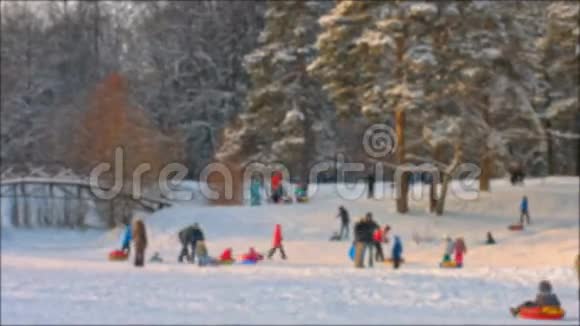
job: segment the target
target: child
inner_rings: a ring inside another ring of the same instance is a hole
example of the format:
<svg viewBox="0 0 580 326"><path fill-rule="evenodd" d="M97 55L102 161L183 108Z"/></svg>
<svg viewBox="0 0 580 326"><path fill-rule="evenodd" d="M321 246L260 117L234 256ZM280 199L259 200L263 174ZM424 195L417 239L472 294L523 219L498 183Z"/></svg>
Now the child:
<svg viewBox="0 0 580 326"><path fill-rule="evenodd" d="M201 266L214 265L218 262L216 260L208 255L208 251L204 241L202 240L201 240L197 242L195 250L196 255L198 259L198 266Z"/></svg>
<svg viewBox="0 0 580 326"><path fill-rule="evenodd" d="M487 237L486 244L491 245L496 243L491 233L492 232L487 232Z"/></svg>
<svg viewBox="0 0 580 326"><path fill-rule="evenodd" d="M524 223L524 218L525 216L525 220L529 226L530 223L531 225L529 213L528 200L527 196L523 196L523 197L520 204L520 224L523 225Z"/></svg>
<svg viewBox="0 0 580 326"><path fill-rule="evenodd" d="M394 244L392 250L392 255L393 267L398 270L401 261L402 259L402 254L403 250L402 243L399 237L400 236L395 236L394 239Z"/></svg>
<svg viewBox="0 0 580 326"><path fill-rule="evenodd" d="M134 264L136 267L140 267L144 266L145 252L147 245L147 238L145 224L141 219L136 219L132 228L132 239L134 239L135 253L135 257Z"/></svg>
<svg viewBox="0 0 580 326"><path fill-rule="evenodd" d="M156 263L160 263L163 262L162 257L161 259L160 254L159 252L155 252L153 256L150 258L150 262Z"/></svg>
<svg viewBox="0 0 580 326"><path fill-rule="evenodd" d="M220 263L226 264L233 263L234 261L232 252L232 248L226 248L221 254L219 259Z"/></svg>
<svg viewBox="0 0 580 326"><path fill-rule="evenodd" d="M388 225L385 225L383 233L383 242L385 243L389 243L389 236L388 234L391 229L392 228Z"/></svg>
<svg viewBox="0 0 580 326"><path fill-rule="evenodd" d="M455 244L455 262L457 266L458 267L462 267L463 263L463 257L467 250L466 247L465 243L462 237L460 237L456 239Z"/></svg>
<svg viewBox="0 0 580 326"><path fill-rule="evenodd" d="M306 191L304 186L302 183L298 183L295 189L295 197L297 202L306 202L307 200Z"/></svg>
<svg viewBox="0 0 580 326"><path fill-rule="evenodd" d="M263 259L263 256L256 252L254 248L252 247L250 247L249 252L243 255L242 255L241 259L244 261L249 261L256 262Z"/></svg>
<svg viewBox="0 0 580 326"><path fill-rule="evenodd" d="M451 261L451 255L453 254L454 250L454 244L450 236L448 235L446 235L444 239L445 239L446 244L445 245L445 249L443 259L443 263L446 263Z"/></svg>
<svg viewBox="0 0 580 326"><path fill-rule="evenodd" d="M383 236L383 229L379 227L378 229L377 227L373 233L373 239L375 247L375 260L379 262L385 261L384 260L384 256L382 248Z"/></svg>
<svg viewBox="0 0 580 326"><path fill-rule="evenodd" d="M251 204L253 206L258 206L261 204L260 183L259 179L255 177L256 178L253 178L250 186Z"/></svg>
<svg viewBox="0 0 580 326"><path fill-rule="evenodd" d="M539 292L536 297L535 301L527 301L515 308L510 308L511 313L515 317L519 312L522 307L542 307L549 306L560 307L560 302L556 295L552 291L552 286L550 282L546 280L544 280L539 283Z"/></svg>
<svg viewBox="0 0 580 326"><path fill-rule="evenodd" d="M270 250L268 254L268 259L272 259L271 258L276 250L277 249L280 251L282 259L287 259L284 249L282 245L282 239L281 226L280 224L276 224L274 233L273 238L273 246Z"/></svg>
<svg viewBox="0 0 580 326"><path fill-rule="evenodd" d="M130 249L130 245L132 237L132 234L131 225L128 221L126 224L125 222L125 227L124 231L122 235L122 243L121 250L127 254L128 255L129 255Z"/></svg>

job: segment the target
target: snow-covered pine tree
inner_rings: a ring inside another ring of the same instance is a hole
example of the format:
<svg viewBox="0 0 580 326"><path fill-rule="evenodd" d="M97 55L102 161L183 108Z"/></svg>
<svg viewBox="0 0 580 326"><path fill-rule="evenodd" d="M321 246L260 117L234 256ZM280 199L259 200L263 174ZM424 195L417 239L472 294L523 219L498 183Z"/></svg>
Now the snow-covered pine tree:
<svg viewBox="0 0 580 326"><path fill-rule="evenodd" d="M245 58L245 66L251 77L252 85L247 98L247 110L240 115L239 120L225 131L222 145L217 156L218 160L236 162L243 165L253 161L258 161L266 164L276 162L283 163L288 166L292 175L303 181L307 180L309 167L313 162L329 157L333 152L333 137L331 125L333 121L333 111L325 97L320 95L321 90L317 82L307 74L306 68L315 54L313 43L315 39L317 19L329 4L315 1L269 1L266 13L266 25L259 38L260 46Z"/></svg>

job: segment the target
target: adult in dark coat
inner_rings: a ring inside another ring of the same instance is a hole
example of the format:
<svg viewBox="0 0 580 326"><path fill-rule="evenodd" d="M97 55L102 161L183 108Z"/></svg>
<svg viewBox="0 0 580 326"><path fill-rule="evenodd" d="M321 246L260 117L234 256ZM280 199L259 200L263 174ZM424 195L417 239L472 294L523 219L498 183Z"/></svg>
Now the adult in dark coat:
<svg viewBox="0 0 580 326"><path fill-rule="evenodd" d="M362 267L365 255L367 250L369 255L368 266L371 267L373 266L373 249L375 245L374 242L373 235L374 231L380 226L373 221L371 213L367 213L365 217L355 225L355 231L354 229L356 246L357 250L357 254L360 255L360 260L357 262L356 267Z"/></svg>
<svg viewBox="0 0 580 326"><path fill-rule="evenodd" d="M367 175L367 179L368 193L367 191L368 198L373 198L374 196L375 177L374 173L372 172L371 172Z"/></svg>
<svg viewBox="0 0 580 326"><path fill-rule="evenodd" d="M138 219L134 223L133 227L133 231L132 238L134 243L135 251L135 258L134 265L138 267L144 266L145 250L147 246L147 238L145 226L142 220Z"/></svg>
<svg viewBox="0 0 580 326"><path fill-rule="evenodd" d="M338 216L341 220L341 226L339 236L340 239L348 239L349 235L349 229L350 219L349 214L345 207L344 206L340 206L339 208L339 212Z"/></svg>
<svg viewBox="0 0 580 326"><path fill-rule="evenodd" d="M186 257L188 261L192 263L195 262L195 252L197 241L205 241L204 235L198 223L194 223L194 224L183 229L178 234L182 247L178 260L180 262L182 262L184 257ZM188 246L191 246L191 256L188 251L188 250Z"/></svg>

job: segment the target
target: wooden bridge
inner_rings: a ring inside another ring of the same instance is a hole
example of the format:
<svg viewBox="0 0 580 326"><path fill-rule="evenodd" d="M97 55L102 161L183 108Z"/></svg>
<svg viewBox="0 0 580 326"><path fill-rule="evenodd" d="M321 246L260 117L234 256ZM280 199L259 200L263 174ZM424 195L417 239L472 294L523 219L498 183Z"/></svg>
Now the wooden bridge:
<svg viewBox="0 0 580 326"><path fill-rule="evenodd" d="M111 199L104 199L96 194L95 189L105 192L109 191L113 188L92 183L86 178L79 177L69 169L60 169L56 171L48 172L43 168L25 169L25 173L6 168L0 176L0 200L7 209L1 209L0 214L8 215L12 225L18 227L46 226L79 227L87 226L86 219L88 211L93 210L94 215L101 219L105 227L111 227L130 220L137 210L149 213L172 205L169 200L152 196L138 195L122 191Z"/></svg>

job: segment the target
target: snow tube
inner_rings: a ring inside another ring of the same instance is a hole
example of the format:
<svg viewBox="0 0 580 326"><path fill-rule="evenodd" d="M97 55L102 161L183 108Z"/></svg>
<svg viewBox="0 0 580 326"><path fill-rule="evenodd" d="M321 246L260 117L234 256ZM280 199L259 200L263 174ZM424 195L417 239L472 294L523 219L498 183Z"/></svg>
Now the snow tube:
<svg viewBox="0 0 580 326"><path fill-rule="evenodd" d="M523 225L521 224L516 224L508 226L508 229L512 231L519 231L523 230Z"/></svg>
<svg viewBox="0 0 580 326"><path fill-rule="evenodd" d="M114 261L124 261L128 259L128 254L125 252L121 250L114 250L109 253L109 260Z"/></svg>
<svg viewBox="0 0 580 326"><path fill-rule="evenodd" d="M355 251L355 246L356 245L352 244L348 252L348 256L352 262L353 261L354 261L356 250Z"/></svg>
<svg viewBox="0 0 580 326"><path fill-rule="evenodd" d="M459 268L463 267L461 265L457 265L457 263L453 261L447 261L445 262L441 262L440 265L441 268Z"/></svg>
<svg viewBox="0 0 580 326"><path fill-rule="evenodd" d="M239 263L241 264L248 265L253 265L257 264L257 261L253 260L243 260Z"/></svg>
<svg viewBox="0 0 580 326"><path fill-rule="evenodd" d="M545 306L541 307L521 307L517 316L524 319L551 320L559 320L563 318L565 314L565 311L559 307L555 306Z"/></svg>

